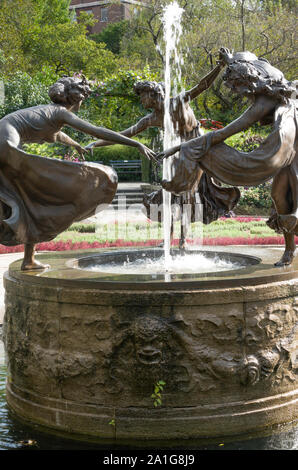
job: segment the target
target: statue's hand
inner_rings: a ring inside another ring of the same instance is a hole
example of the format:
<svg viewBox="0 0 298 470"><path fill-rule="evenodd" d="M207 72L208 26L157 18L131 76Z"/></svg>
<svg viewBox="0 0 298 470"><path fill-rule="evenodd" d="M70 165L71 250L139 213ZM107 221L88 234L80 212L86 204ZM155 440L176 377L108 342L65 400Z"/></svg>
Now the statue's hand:
<svg viewBox="0 0 298 470"><path fill-rule="evenodd" d="M224 47L221 47L219 50L219 63L223 65L229 64L233 56L229 49Z"/></svg>
<svg viewBox="0 0 298 470"><path fill-rule="evenodd" d="M86 146L85 145L85 150L88 151L93 149L95 145L96 141L95 141L93 142L92 142Z"/></svg>
<svg viewBox="0 0 298 470"><path fill-rule="evenodd" d="M156 156L155 152L150 149L144 145L140 143L138 143L138 149L144 156L150 160L157 162L156 157Z"/></svg>
<svg viewBox="0 0 298 470"><path fill-rule="evenodd" d="M76 150L79 154L82 160L85 160L84 154L88 152L88 149L86 149L82 147L79 145L78 144L75 148Z"/></svg>
<svg viewBox="0 0 298 470"><path fill-rule="evenodd" d="M173 147L169 149L165 150L161 152L156 156L159 161L164 159L168 158L173 155L178 151L180 150L180 145Z"/></svg>

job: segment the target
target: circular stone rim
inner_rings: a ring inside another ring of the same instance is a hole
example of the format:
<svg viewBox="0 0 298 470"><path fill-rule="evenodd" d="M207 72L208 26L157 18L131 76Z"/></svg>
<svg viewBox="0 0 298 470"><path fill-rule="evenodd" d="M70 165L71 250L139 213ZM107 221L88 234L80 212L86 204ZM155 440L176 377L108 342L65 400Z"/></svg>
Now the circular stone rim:
<svg viewBox="0 0 298 470"><path fill-rule="evenodd" d="M46 253L36 257L42 262L49 264L51 269L30 271L21 271L21 260L13 262L9 267L9 275L22 281L56 287L60 286L69 287L99 289L106 290L126 288L134 290L187 290L192 289L199 290L209 288L221 289L231 287L253 286L262 284L294 280L298 279L298 257L295 258L291 266L275 267L274 262L278 261L278 250L280 246L231 246L225 247L203 247L205 251L221 252L248 257L261 260L257 263L246 268L242 268L235 271L224 271L209 274L193 279L174 279L170 281L159 279L144 280L140 275L137 281L135 275L111 275L104 279L99 272L89 271L74 268L75 264L81 259L107 253L123 251L128 254L133 251L149 251L148 247L130 248L109 248Z"/></svg>

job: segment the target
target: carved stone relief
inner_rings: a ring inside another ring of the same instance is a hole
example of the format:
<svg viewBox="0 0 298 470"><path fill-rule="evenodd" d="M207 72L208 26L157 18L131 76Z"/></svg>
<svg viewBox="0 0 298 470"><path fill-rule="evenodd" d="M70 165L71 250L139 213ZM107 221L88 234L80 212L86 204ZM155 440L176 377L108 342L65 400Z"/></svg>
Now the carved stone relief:
<svg viewBox="0 0 298 470"><path fill-rule="evenodd" d="M106 384L115 393L127 388L135 387L144 391L156 381L161 379L167 382L167 392L188 392L194 389L204 392L237 383L247 387L254 386L260 382L267 381L272 386L297 380L297 303L287 302L272 303L260 302L247 306L243 319L236 312L225 315L202 315L195 321L184 320L183 314L168 318L161 318L147 314L130 321L122 321L118 318L114 326L115 336L111 352L107 357L106 365L108 369L109 378Z"/></svg>

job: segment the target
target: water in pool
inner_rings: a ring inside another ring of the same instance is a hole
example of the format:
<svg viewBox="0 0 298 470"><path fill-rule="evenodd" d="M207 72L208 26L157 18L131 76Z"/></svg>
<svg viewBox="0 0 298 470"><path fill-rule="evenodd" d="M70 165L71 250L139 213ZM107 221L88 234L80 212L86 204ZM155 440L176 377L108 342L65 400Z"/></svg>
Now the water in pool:
<svg viewBox="0 0 298 470"><path fill-rule="evenodd" d="M95 264L90 266L86 269L93 271L99 271L104 273L127 274L164 274L167 272L173 274L182 274L203 273L227 271L235 269L240 269L246 267L245 263L243 263L222 259L217 256L213 258L209 258L199 253L194 253L188 254L177 255L168 259L166 264L164 256L153 258L144 255L136 259L135 258L131 259L128 254L125 261L121 262L114 262Z"/></svg>

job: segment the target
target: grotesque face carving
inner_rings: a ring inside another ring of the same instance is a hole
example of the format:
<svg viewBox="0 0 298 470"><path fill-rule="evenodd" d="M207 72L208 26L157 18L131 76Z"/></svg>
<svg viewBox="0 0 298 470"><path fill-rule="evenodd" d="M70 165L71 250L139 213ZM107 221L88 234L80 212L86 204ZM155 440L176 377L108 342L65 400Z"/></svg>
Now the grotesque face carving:
<svg viewBox="0 0 298 470"><path fill-rule="evenodd" d="M143 316L136 320L133 326L133 334L136 358L138 362L144 365L152 365L161 363L163 360L163 351L166 344L167 330L166 325L156 318Z"/></svg>
<svg viewBox="0 0 298 470"><path fill-rule="evenodd" d="M154 384L159 380L164 380L167 385L167 391L185 388L189 387L189 380L187 368L181 365L181 358L183 354L181 347L173 333L173 327L168 319L161 318L148 313L138 316L130 322L125 323L126 326L122 330L119 323L120 330L119 335L115 340L115 345L108 360L109 370L109 390L113 393L117 393L124 389L127 390L137 390L145 396L150 396Z"/></svg>

